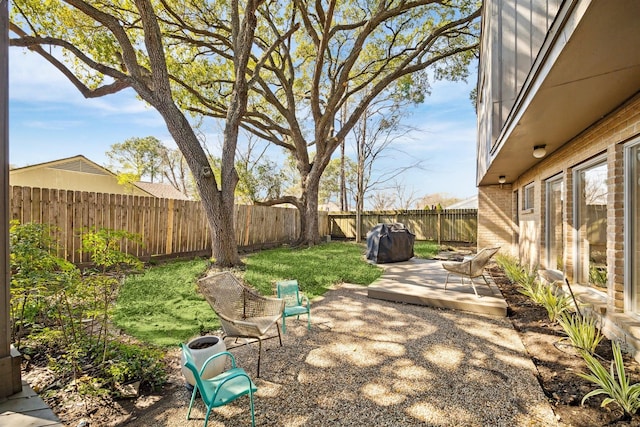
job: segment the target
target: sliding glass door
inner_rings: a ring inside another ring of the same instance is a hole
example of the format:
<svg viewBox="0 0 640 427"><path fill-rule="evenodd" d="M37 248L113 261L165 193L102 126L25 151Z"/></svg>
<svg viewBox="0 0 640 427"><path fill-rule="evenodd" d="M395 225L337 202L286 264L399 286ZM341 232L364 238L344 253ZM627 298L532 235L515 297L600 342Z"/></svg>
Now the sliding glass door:
<svg viewBox="0 0 640 427"><path fill-rule="evenodd" d="M608 168L604 159L599 159L575 170L575 189L574 194L576 241L576 256L577 279L578 283L589 285L602 290L607 288L607 262L606 257L607 241L606 237L607 219L607 199L608 191L607 180Z"/></svg>
<svg viewBox="0 0 640 427"><path fill-rule="evenodd" d="M546 269L564 271L563 263L564 257L564 230L563 199L564 195L562 176L552 178L546 181L546 210L545 214L546 220Z"/></svg>
<svg viewBox="0 0 640 427"><path fill-rule="evenodd" d="M625 293L629 296L627 300L627 307L633 312L640 314L640 140L628 145L625 150L625 229L628 230L625 234L625 281L626 289L630 291Z"/></svg>

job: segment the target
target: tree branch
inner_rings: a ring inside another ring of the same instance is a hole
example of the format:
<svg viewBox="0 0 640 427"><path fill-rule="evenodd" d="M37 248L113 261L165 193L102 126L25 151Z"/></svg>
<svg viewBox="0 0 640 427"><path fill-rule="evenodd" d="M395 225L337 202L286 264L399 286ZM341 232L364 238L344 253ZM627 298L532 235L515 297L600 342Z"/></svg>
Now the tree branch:
<svg viewBox="0 0 640 427"><path fill-rule="evenodd" d="M34 37L23 35L17 39L10 39L10 45L17 47L25 47L37 53L61 72L81 93L86 98L95 98L110 94L116 93L131 86L128 76L114 69L98 63L94 61L75 47L66 41L49 37ZM62 62L42 48L42 45L48 45L61 47L69 51L82 62L95 70L115 79L113 83L100 86L95 89L91 89L86 85ZM10 30L19 35L25 34L21 29L13 24L10 24Z"/></svg>

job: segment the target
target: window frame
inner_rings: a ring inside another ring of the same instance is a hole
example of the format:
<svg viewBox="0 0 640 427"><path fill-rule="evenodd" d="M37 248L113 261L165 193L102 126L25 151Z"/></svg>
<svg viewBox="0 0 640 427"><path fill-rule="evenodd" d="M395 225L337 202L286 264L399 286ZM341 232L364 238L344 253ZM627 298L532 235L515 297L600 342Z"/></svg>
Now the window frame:
<svg viewBox="0 0 640 427"><path fill-rule="evenodd" d="M535 203L535 181L525 185L522 189L522 211L527 212L533 212Z"/></svg>
<svg viewBox="0 0 640 427"><path fill-rule="evenodd" d="M624 310L636 316L640 316L640 311L636 311L633 306L633 284L632 277L634 269L632 264L633 258L634 245L638 245L638 242L634 242L633 229L633 207L631 193L634 185L632 173L637 166L634 167L633 150L638 147L639 150L637 155L640 155L640 138L636 138L624 144L623 167L623 180L624 184L623 188L624 200L624 215L623 226L625 231L624 236ZM640 263L640 260L635 261Z"/></svg>
<svg viewBox="0 0 640 427"><path fill-rule="evenodd" d="M572 181L572 191L571 198L573 206L572 212L573 218L571 226L573 230L573 246L572 248L574 264L573 265L574 279L577 283L582 274L579 270L584 267L581 260L579 259L580 251L579 234L577 221L581 219L579 212L579 202L578 198L581 192L579 191L581 183L580 174L582 171L593 168L602 164L609 166L607 162L607 155L606 152L596 156L591 159L574 166L571 170ZM591 289L595 289L587 284ZM597 290L597 292L605 292L603 291Z"/></svg>
<svg viewBox="0 0 640 427"><path fill-rule="evenodd" d="M567 195L565 187L564 173L561 172L548 178L544 181L545 185L545 208L544 213L545 235L545 241L544 246L546 267L548 268L552 263L549 243L551 239L550 220L550 210L551 204L550 195L552 186L557 183L561 184L562 197L566 199ZM566 227L565 221L566 217L563 205L563 226ZM563 247L563 252L566 251L564 240L562 243ZM563 234L563 240L564 238L564 232ZM563 271L564 273L564 266Z"/></svg>

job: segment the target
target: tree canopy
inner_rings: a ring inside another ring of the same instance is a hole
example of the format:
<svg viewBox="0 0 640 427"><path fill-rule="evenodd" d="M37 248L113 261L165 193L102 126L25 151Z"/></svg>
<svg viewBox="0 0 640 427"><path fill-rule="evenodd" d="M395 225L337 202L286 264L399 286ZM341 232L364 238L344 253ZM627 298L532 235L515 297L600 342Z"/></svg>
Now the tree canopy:
<svg viewBox="0 0 640 427"><path fill-rule="evenodd" d="M384 0L314 1L249 0L241 4L237 0L168 2L164 0L135 0L128 2L113 0L14 0L10 14L11 45L25 47L41 55L62 72L86 97L99 97L130 88L160 113L193 175L212 230L213 255L222 266L240 263L233 233L233 202L239 178L235 160L240 127L289 152L300 177L300 192L294 196L276 198L266 203L292 202L302 213L300 244L319 241L317 211L320 179L333 154L373 101L383 92L420 102L429 91L429 78L463 79L478 47L480 0ZM205 115L225 120L219 176L215 173L190 121L187 112L197 119Z"/></svg>
<svg viewBox="0 0 640 427"><path fill-rule="evenodd" d="M333 154L357 123L372 102L384 92L385 96L420 102L429 91L429 78L444 79L461 79L467 77L469 64L477 52L479 28L480 2L467 0L443 1L418 0L414 1L396 0L374 2L367 0L340 2L334 0L310 2L299 0L285 2L267 1L260 11L255 42L268 57L252 57L248 67L259 66L261 72L253 72L247 108L241 126L259 137L285 149L294 159L300 178L301 191L298 197L287 196L264 202L268 204L292 203L302 211L302 244L318 241L317 216L319 181ZM222 68L203 68L201 79L182 78L182 100L185 108L195 113L217 117L225 117L224 97L231 90ZM201 23L189 20L189 26L195 28Z"/></svg>
<svg viewBox="0 0 640 427"><path fill-rule="evenodd" d="M177 11L165 1L145 0L122 1L114 0L17 0L12 3L10 17L11 45L26 48L42 56L66 76L85 97L100 97L129 88L160 113L194 177L212 233L212 254L218 266L240 265L233 225L234 194L238 179L235 167L235 156L240 122L246 110L250 80L248 76L250 53L255 53L253 40L257 19L257 10L263 0L249 0L241 5L237 0L223 2L189 1L180 3ZM220 181L214 176L207 156L181 104L178 90L180 78L189 77L192 83L200 79L199 68L201 64L200 40L206 40L212 48L206 60L211 69L226 69L226 82L234 89L225 95L224 136ZM198 21L198 28L188 28L192 18ZM254 65L250 69L256 73L260 68Z"/></svg>

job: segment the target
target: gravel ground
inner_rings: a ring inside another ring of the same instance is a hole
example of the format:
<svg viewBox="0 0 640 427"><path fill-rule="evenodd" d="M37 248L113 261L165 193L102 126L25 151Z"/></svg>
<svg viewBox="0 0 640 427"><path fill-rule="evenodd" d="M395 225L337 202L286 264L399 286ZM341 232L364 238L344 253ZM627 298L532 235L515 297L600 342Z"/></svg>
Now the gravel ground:
<svg viewBox="0 0 640 427"><path fill-rule="evenodd" d="M275 338L264 342L260 378L253 378L258 388L255 398L256 425L263 426L519 426L555 426L558 422L535 377L535 368L509 319L368 299L365 287L345 284L312 303L312 328L308 332L305 321L288 320L282 348ZM148 398L149 410L138 418L129 422L127 426L202 426L205 412L201 400L195 405L190 422L185 420L190 396L183 387L175 387L176 393L159 401ZM231 404L214 410L209 421L210 427L250 425L247 396ZM254 344L231 349L239 366L255 377L258 346Z"/></svg>

